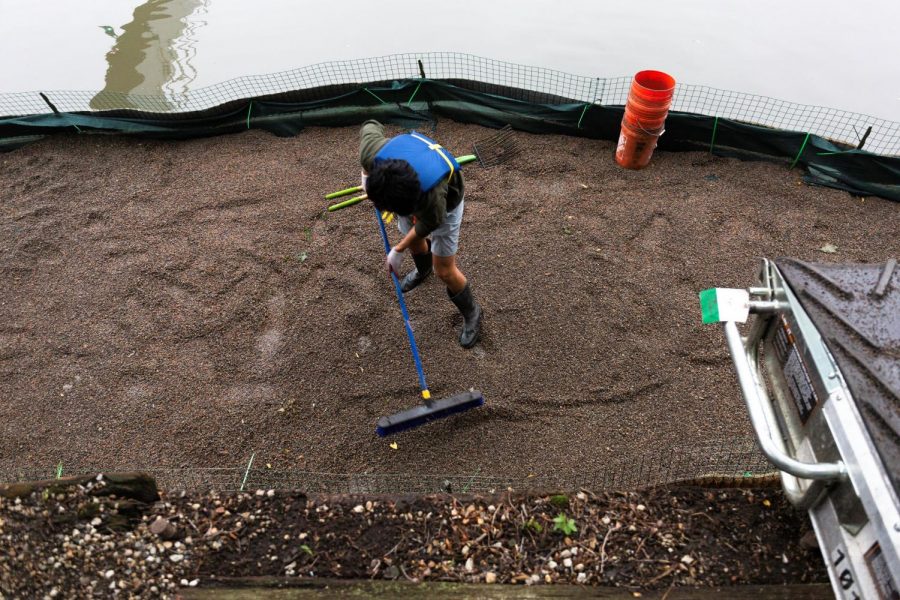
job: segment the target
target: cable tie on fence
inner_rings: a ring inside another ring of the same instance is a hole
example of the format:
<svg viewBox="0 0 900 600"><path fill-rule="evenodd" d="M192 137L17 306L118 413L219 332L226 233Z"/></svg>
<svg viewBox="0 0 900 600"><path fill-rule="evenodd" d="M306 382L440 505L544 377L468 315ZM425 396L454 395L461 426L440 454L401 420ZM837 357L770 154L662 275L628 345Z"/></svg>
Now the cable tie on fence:
<svg viewBox="0 0 900 600"><path fill-rule="evenodd" d="M56 116L60 115L60 112L55 106L43 92L39 92L40 96L49 107Z"/></svg>
<svg viewBox="0 0 900 600"><path fill-rule="evenodd" d="M387 103L383 100L373 92L366 87L363 87L363 90L367 92L374 97L380 102L383 104Z"/></svg>
<svg viewBox="0 0 900 600"><path fill-rule="evenodd" d="M423 63L421 59L417 59L419 69L421 76L422 79L426 79L426 76Z"/></svg>
<svg viewBox="0 0 900 600"><path fill-rule="evenodd" d="M807 133L802 144L798 153L791 165L790 168L792 170L799 160L807 144L811 134Z"/></svg>
<svg viewBox="0 0 900 600"><path fill-rule="evenodd" d="M712 154L717 131L718 119L717 115L714 120L714 124L710 144L709 153Z"/></svg>
<svg viewBox="0 0 900 600"><path fill-rule="evenodd" d="M251 467L256 453L252 453L246 469L244 477L240 487L240 491L243 491L248 478Z"/></svg>
<svg viewBox="0 0 900 600"><path fill-rule="evenodd" d="M420 80L419 82L413 93L407 103L407 106L410 106L420 87L422 83Z"/></svg>
<svg viewBox="0 0 900 600"><path fill-rule="evenodd" d="M591 104L586 104L582 112L577 124L577 128L580 129L582 121L587 111L592 105L594 103L589 103Z"/></svg>
<svg viewBox="0 0 900 600"><path fill-rule="evenodd" d="M248 109L247 118L247 129L250 129L251 118L251 114L253 103L251 99Z"/></svg>
<svg viewBox="0 0 900 600"><path fill-rule="evenodd" d="M872 126L870 125L865 132L859 142L858 147L857 145L857 150L861 150L872 131Z"/></svg>

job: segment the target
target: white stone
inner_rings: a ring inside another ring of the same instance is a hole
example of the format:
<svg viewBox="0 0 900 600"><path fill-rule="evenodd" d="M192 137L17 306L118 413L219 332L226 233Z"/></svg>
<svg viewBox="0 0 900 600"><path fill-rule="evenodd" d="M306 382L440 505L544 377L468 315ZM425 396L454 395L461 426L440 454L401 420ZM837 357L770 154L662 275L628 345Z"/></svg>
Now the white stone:
<svg viewBox="0 0 900 600"><path fill-rule="evenodd" d="M356 513L360 513L364 512L365 508L363 505L358 505L353 508L353 512Z"/></svg>
<svg viewBox="0 0 900 600"><path fill-rule="evenodd" d="M470 573L473 572L474 568L474 561L472 557L469 557L465 564L465 568L466 572Z"/></svg>
<svg viewBox="0 0 900 600"><path fill-rule="evenodd" d="M583 572L579 572L576 579L577 583L582 584L586 582L587 578L587 574Z"/></svg>
<svg viewBox="0 0 900 600"><path fill-rule="evenodd" d="M171 555L170 554L169 558L172 562L177 563L183 560L185 557L181 554L176 553Z"/></svg>
<svg viewBox="0 0 900 600"><path fill-rule="evenodd" d="M694 558L689 555L685 555L681 558L681 562L688 565L692 564L696 560Z"/></svg>
<svg viewBox="0 0 900 600"><path fill-rule="evenodd" d="M568 568L572 568L573 562L571 558L565 558L563 562L564 567Z"/></svg>
<svg viewBox="0 0 900 600"><path fill-rule="evenodd" d="M555 562L557 561L551 560L547 563L548 568L552 570L556 570L559 564Z"/></svg>
<svg viewBox="0 0 900 600"><path fill-rule="evenodd" d="M114 570L111 569L106 571L103 575L105 579L111 579L114 575L115 574Z"/></svg>

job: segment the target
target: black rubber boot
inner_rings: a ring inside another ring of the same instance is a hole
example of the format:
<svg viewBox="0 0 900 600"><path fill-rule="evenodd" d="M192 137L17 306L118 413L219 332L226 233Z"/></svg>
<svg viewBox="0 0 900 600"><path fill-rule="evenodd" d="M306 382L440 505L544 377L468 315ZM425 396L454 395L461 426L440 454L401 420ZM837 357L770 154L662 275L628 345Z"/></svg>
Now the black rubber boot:
<svg viewBox="0 0 900 600"><path fill-rule="evenodd" d="M429 243L429 251L422 254L413 254L412 257L416 266L415 268L404 276L401 281L401 288L404 293L412 290L424 281L433 272L433 261Z"/></svg>
<svg viewBox="0 0 900 600"><path fill-rule="evenodd" d="M480 335L480 329L483 313L482 309L479 304L475 301L471 291L470 285L467 283L464 289L454 296L448 288L447 292L450 299L458 309L464 318L463 326L460 333L459 344L465 348L471 348L478 342Z"/></svg>

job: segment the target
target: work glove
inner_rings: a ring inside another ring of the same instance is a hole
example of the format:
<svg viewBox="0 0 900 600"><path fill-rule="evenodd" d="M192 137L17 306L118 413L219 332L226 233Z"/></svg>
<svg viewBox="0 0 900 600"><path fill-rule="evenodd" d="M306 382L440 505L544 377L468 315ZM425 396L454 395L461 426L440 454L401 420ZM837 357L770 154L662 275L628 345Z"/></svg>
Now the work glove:
<svg viewBox="0 0 900 600"><path fill-rule="evenodd" d="M392 222L396 215L392 212L388 211L384 211L380 214L383 220L386 224Z"/></svg>
<svg viewBox="0 0 900 600"><path fill-rule="evenodd" d="M404 256L403 253L392 248L386 257L385 263L385 267L388 272L392 272L397 275L399 275Z"/></svg>

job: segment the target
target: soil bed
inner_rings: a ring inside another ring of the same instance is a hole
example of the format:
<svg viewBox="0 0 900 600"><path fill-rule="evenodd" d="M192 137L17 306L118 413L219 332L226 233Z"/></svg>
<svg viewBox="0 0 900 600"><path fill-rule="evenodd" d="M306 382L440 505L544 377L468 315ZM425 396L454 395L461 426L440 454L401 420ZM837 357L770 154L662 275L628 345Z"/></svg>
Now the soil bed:
<svg viewBox="0 0 900 600"><path fill-rule="evenodd" d="M800 542L810 531L805 515L790 508L779 491L676 488L627 493L551 495L505 493L492 496L308 496L301 493L260 490L252 494L170 494L154 504L109 495L108 479L94 479L66 488L39 488L16 499L0 497L0 592L11 597L38 597L56 590L60 597L168 595L179 587L207 587L243 577L280 577L285 585L315 577L440 582L536 584L561 583L625 587L633 590L664 589L679 586L778 585L828 581L819 551Z"/></svg>
<svg viewBox="0 0 900 600"><path fill-rule="evenodd" d="M518 134L525 149L513 163L491 170L466 166L466 202L460 262L486 312L483 341L472 352L456 343L460 317L434 278L407 297L432 394L439 398L474 386L485 393L486 407L396 437L397 449L373 435L376 419L418 402L417 382L396 300L383 269L380 236L368 203L327 215L323 195L357 181L357 128L310 129L291 139L260 132L176 142L85 135L55 136L0 157L0 472L77 466L208 467L240 465L254 452L257 465L332 473L481 474L591 481L615 460L653 453L661 460L678 448L704 443L728 444L751 435L720 330L701 325L697 293L704 288L752 286L759 258L786 255L808 260L883 261L900 253L897 203L802 185L800 172L778 165L723 159L700 153L658 153L643 172L626 171L616 166L610 141ZM459 155L492 131L442 120L432 135ZM834 255L819 250L828 243L838 248Z"/></svg>

